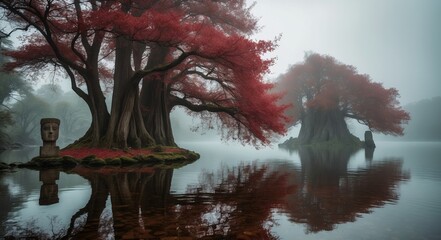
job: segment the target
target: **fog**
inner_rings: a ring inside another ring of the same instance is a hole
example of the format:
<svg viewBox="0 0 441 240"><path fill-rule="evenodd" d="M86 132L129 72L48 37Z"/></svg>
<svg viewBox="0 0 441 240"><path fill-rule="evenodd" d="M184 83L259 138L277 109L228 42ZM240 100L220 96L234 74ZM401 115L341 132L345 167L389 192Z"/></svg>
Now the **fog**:
<svg viewBox="0 0 441 240"><path fill-rule="evenodd" d="M281 35L277 49L266 57L276 57L275 63L266 79L271 81L281 74L287 71L290 65L303 61L305 52L311 51L332 56L343 63L355 66L359 73L370 75L373 81L382 83L387 88L396 88L400 94L399 102L407 111L416 102L426 99L430 99L441 95L441 44L441 13L441 1L435 0L390 0L386 1L376 0L365 1L361 0L290 0L262 0L256 1L248 0L249 5L256 2L251 12L259 19L260 30L252 38L259 39L272 40ZM182 141L190 138L196 140L219 139L215 132L191 133L185 134L181 130L196 125L198 120L182 121L185 117L183 111L174 111L172 120L176 123L179 118L180 122L174 129L177 141ZM367 127L359 124L355 121L348 121L348 127L355 136L362 138ZM387 137L381 134L375 134L375 138L381 140L411 140L413 137ZM279 140L292 136L297 136L300 127L290 128L287 135ZM422 126L421 122L417 124L409 124L405 134L415 131L416 126ZM424 119L423 115L416 119ZM422 140L423 136L419 136L418 140ZM427 139L435 140L433 136ZM415 118L411 111L411 118Z"/></svg>
<svg viewBox="0 0 441 240"><path fill-rule="evenodd" d="M441 61L441 13L441 1L435 0L390 0L386 1L378 0L335 0L331 1L323 0L259 0L252 11L260 20L261 31L255 35L255 39L273 39L282 33L278 48L270 55L278 58L272 69L271 79L286 71L289 66L303 60L304 52L309 51L331 55L341 62L355 66L361 74L369 74L373 81L383 83L386 88L395 87L401 94L400 103L405 104L440 95L441 77L441 69L439 65Z"/></svg>
<svg viewBox="0 0 441 240"><path fill-rule="evenodd" d="M401 96L399 100L402 106L406 106L441 95L439 90L441 86L441 45L441 28L439 24L441 20L441 1L435 0L390 0L386 1L376 0L335 0L331 1L323 0L258 0L251 11L259 20L260 30L251 37L255 39L273 40L281 36L276 50L267 56L277 58L270 74L266 76L267 80L271 81L287 70L289 66L302 61L306 52L313 52L330 55L343 63L355 66L361 74L370 74L373 81L383 83L386 88L392 87L397 88ZM220 134L215 130L204 130L194 133L190 129L199 125L199 120L188 117L181 108L172 112L173 129L177 143L191 140L196 141L221 140ZM360 137L367 128L350 121L347 125L356 137ZM298 128L292 128L287 135L275 140L274 144L298 133ZM68 81L59 79L54 82L61 85L64 91L70 90ZM37 83L31 83L37 88L54 80L42 79ZM250 7L254 0L248 0Z"/></svg>

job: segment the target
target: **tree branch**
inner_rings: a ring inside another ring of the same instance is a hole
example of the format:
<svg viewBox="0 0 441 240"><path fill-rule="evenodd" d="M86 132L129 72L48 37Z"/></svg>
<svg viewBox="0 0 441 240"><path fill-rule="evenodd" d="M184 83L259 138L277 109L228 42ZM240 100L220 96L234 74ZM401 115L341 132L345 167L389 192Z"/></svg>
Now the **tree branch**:
<svg viewBox="0 0 441 240"><path fill-rule="evenodd" d="M130 80L130 83L134 85L138 85L141 79L150 74L156 72L164 72L173 68L177 66L190 56L196 54L193 52L183 52L180 56L168 64L162 65L149 69L144 68L143 70L139 70L135 72L135 73Z"/></svg>
<svg viewBox="0 0 441 240"><path fill-rule="evenodd" d="M170 95L170 102L171 106L176 106L178 105L186 107L191 110L195 112L209 111L210 112L223 112L228 114L234 118L238 111L238 109L234 107L225 107L221 106L211 103L198 104L194 104L182 98L180 98L176 96Z"/></svg>

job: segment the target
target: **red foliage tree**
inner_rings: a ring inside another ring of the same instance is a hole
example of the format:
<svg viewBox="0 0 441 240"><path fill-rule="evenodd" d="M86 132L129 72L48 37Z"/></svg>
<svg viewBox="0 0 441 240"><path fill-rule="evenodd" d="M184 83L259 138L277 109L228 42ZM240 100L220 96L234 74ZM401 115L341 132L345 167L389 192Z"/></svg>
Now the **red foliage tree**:
<svg viewBox="0 0 441 240"><path fill-rule="evenodd" d="M267 91L273 86L261 80L273 61L263 59L262 55L274 48L274 42L250 40L247 36L256 29L256 21L251 15L243 0L199 1L144 0L86 1L73 0L53 1L15 1L1 0L0 5L14 30L33 29L35 33L27 37L20 49L7 53L16 60L9 65L9 69L29 67L37 70L49 65L59 68L68 74L73 89L88 105L92 115L92 122L89 130L80 141L92 146L142 147L155 144L175 145L171 129L169 114L174 106L183 106L208 118L207 125L216 124L226 137L236 138L248 143L268 143L271 135L283 133L286 118L283 114L285 107L276 104L278 96ZM110 83L113 90L111 110L106 107L103 82ZM78 84L85 84L86 90L81 89Z"/></svg>
<svg viewBox="0 0 441 240"><path fill-rule="evenodd" d="M353 139L346 125L345 118L352 118L365 125L374 131L395 135L403 135L403 129L401 125L410 119L408 113L402 110L397 99L399 95L397 90L393 88L387 89L383 87L381 83L372 82L369 76L357 73L355 67L341 63L332 57L312 53L305 56L304 62L294 65L283 75L279 76L278 87L287 91L283 101L293 105L288 111L293 120L290 125L302 124L298 139L300 144L307 144L332 140L345 141Z"/></svg>

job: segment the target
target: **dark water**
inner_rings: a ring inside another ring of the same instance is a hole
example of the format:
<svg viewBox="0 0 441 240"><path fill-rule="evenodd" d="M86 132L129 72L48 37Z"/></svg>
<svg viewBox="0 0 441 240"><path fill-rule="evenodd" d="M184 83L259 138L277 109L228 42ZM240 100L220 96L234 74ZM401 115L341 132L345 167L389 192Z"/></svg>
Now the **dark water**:
<svg viewBox="0 0 441 240"><path fill-rule="evenodd" d="M314 151L306 149L298 152L290 152L276 148L268 148L259 150L249 147L211 143L189 143L180 145L201 153L201 159L180 169L128 169L124 171L77 169L63 172L52 170L40 171L20 169L14 172L0 172L0 236L36 236L40 238L103 239L300 239L441 239L441 143L403 143L379 142L375 153L334 151ZM19 151L5 152L0 156L0 161L9 162L26 161L37 154L33 148Z"/></svg>

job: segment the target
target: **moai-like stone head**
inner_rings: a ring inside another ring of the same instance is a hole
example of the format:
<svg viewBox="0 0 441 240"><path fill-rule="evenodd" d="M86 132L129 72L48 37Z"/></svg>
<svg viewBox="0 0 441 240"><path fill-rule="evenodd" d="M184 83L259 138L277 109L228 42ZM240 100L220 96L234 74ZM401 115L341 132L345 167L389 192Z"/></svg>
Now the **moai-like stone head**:
<svg viewBox="0 0 441 240"><path fill-rule="evenodd" d="M58 185L55 180L59 180L60 171L55 169L48 169L44 170L40 170L39 180L43 182L40 191L39 205L49 205L60 202L59 201L58 194Z"/></svg>
<svg viewBox="0 0 441 240"><path fill-rule="evenodd" d="M41 136L44 144L45 143L54 143L54 146L59 134L59 130L60 120L55 118L44 118L40 120L41 128Z"/></svg>
<svg viewBox="0 0 441 240"><path fill-rule="evenodd" d="M56 140L58 139L59 133L60 120L55 118L44 118L40 120L41 128L41 137L43 141L43 145L40 149L40 157L57 157L59 154L59 148L56 144Z"/></svg>

